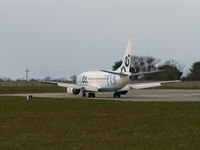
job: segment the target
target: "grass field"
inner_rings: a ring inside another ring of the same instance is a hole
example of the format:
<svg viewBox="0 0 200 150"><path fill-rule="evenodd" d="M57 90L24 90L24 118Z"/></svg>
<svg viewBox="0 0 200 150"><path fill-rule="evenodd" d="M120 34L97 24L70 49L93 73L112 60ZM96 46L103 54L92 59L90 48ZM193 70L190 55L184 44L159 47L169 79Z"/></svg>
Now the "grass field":
<svg viewBox="0 0 200 150"><path fill-rule="evenodd" d="M25 87L21 86L23 87L19 87L15 86L11 87L7 86L9 87L0 87L0 94L9 94L24 93L52 93L65 92L67 91L63 88L55 86L47 86L41 87L42 86L35 87L37 86L33 87L28 87L30 86Z"/></svg>
<svg viewBox="0 0 200 150"><path fill-rule="evenodd" d="M0 97L0 150L58 150L62 149L71 150L152 150L200 150L200 102L125 102L97 100L84 100L56 99L34 98L34 100L28 101L21 97Z"/></svg>

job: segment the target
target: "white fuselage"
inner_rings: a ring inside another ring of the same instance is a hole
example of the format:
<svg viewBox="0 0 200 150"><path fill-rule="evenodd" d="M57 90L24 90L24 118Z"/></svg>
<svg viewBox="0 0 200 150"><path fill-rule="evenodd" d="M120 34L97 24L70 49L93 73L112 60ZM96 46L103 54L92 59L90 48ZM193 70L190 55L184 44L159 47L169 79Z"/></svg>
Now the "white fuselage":
<svg viewBox="0 0 200 150"><path fill-rule="evenodd" d="M129 76L122 76L108 73L100 71L88 71L90 72L85 72L80 74L77 78L77 84L80 85L86 86L97 87L99 92L108 92L117 91L121 89L126 86L129 82L130 81Z"/></svg>

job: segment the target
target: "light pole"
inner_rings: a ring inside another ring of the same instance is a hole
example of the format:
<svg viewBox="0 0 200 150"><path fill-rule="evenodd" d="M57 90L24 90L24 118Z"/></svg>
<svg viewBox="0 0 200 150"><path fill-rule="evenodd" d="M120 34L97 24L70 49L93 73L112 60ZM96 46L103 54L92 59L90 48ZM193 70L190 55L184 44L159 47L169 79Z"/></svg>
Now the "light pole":
<svg viewBox="0 0 200 150"><path fill-rule="evenodd" d="M27 69L25 70L26 74L26 81L28 81L28 79L29 69Z"/></svg>

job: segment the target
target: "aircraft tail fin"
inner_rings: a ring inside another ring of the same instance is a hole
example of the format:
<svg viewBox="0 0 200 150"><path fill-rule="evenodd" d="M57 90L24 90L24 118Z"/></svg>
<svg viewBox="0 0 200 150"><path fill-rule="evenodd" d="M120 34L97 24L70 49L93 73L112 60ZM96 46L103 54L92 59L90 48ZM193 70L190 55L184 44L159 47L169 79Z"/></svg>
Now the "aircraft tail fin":
<svg viewBox="0 0 200 150"><path fill-rule="evenodd" d="M130 71L131 59L132 45L132 40L130 39L127 46L124 57L122 61L122 65L116 70L116 72L125 73L129 73Z"/></svg>

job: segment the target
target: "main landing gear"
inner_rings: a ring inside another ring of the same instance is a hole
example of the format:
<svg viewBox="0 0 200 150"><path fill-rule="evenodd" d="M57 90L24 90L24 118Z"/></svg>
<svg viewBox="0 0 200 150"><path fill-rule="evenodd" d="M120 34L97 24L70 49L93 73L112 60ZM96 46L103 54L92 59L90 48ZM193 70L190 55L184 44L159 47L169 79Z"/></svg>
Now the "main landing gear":
<svg viewBox="0 0 200 150"><path fill-rule="evenodd" d="M90 93L92 92L88 93L88 98L95 98L96 94L95 96L95 93ZM82 95L82 97L87 97L86 92L83 92Z"/></svg>
<svg viewBox="0 0 200 150"><path fill-rule="evenodd" d="M88 93L88 98L95 98L95 93Z"/></svg>
<svg viewBox="0 0 200 150"><path fill-rule="evenodd" d="M128 91L120 91L116 92L113 94L114 98L118 98L116 97L120 98L122 94L123 95L124 95L128 93Z"/></svg>
<svg viewBox="0 0 200 150"><path fill-rule="evenodd" d="M114 98L118 98L116 97L120 98L121 97L121 93L117 92L116 92L113 94Z"/></svg>
<svg viewBox="0 0 200 150"><path fill-rule="evenodd" d="M83 92L82 95L82 97L86 97L87 96L85 92Z"/></svg>

